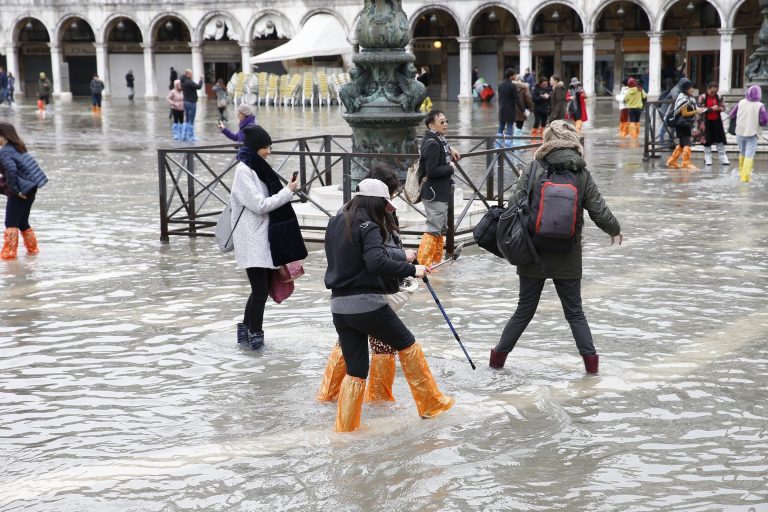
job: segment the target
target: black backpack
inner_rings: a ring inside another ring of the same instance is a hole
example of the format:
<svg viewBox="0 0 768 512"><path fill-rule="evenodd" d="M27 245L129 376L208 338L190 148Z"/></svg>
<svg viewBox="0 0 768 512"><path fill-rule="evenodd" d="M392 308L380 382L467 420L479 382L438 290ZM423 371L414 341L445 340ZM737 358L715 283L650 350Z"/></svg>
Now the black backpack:
<svg viewBox="0 0 768 512"><path fill-rule="evenodd" d="M493 254L498 257L502 258L505 256L498 250L497 237L499 219L506 209L501 206L493 205L478 223L473 230L473 237L478 246Z"/></svg>
<svg viewBox="0 0 768 512"><path fill-rule="evenodd" d="M576 237L583 223L581 191L578 186L578 174L569 168L563 168L549 165L534 187L531 196L531 210L528 221L528 227L534 246L538 249L555 252L570 252L575 248Z"/></svg>
<svg viewBox="0 0 768 512"><path fill-rule="evenodd" d="M516 196L512 198L511 205L500 217L498 222L497 237L498 250L510 264L519 266L528 264L534 261L541 263L528 230L530 211L529 201L536 167L541 164L537 160L531 167L528 176L528 187L526 191L518 190Z"/></svg>

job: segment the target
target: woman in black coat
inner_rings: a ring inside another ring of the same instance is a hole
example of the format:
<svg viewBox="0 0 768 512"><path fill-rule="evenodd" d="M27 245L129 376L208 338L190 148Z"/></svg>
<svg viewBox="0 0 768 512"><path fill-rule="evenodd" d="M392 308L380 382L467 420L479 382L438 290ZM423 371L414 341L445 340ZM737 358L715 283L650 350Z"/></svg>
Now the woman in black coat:
<svg viewBox="0 0 768 512"><path fill-rule="evenodd" d="M399 290L399 280L406 277L422 277L429 271L424 265L414 265L414 254L398 253L387 243L394 235L395 226L386 211L395 209L390 200L387 185L376 179L365 179L359 183L357 195L330 220L326 231L325 246L328 267L325 276L325 286L332 290L331 311L343 354L347 373L341 383L337 405L336 432L351 432L359 427L369 365L367 339L371 336L397 350L403 372L407 380L421 417L430 418L445 412L453 406L455 400L443 395L438 389L421 348L412 334L388 304L384 295Z"/></svg>
<svg viewBox="0 0 768 512"><path fill-rule="evenodd" d="M547 125L547 119L550 114L551 108L551 99L552 89L549 85L549 79L542 77L533 89L532 98L534 106L533 109L535 119L532 134L534 137L542 135Z"/></svg>

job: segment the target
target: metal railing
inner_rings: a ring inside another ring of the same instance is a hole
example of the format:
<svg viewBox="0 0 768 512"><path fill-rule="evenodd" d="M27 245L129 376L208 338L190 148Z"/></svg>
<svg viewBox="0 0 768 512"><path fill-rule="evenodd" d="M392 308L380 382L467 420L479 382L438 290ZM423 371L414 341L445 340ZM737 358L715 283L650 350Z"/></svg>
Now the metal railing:
<svg viewBox="0 0 768 512"><path fill-rule="evenodd" d="M650 101L646 103L645 113L644 144L643 160L648 161L653 158L660 158L660 148L665 147L674 146L676 135L674 128L667 125L664 118L668 108L674 108L674 100L665 100L663 101ZM666 135L669 142L665 144L659 136L661 134Z"/></svg>
<svg viewBox="0 0 768 512"><path fill-rule="evenodd" d="M160 240L167 243L171 236L211 237L218 217L229 197L237 147L231 144L158 149L158 164L160 220ZM522 169L532 158L532 151L540 146L540 140L529 137L501 140L494 136L449 136L450 142L463 150L461 161L455 164L454 181L466 188L463 208L458 212L454 211L454 202L449 202L448 221L449 229L446 239L446 249L449 254L453 251L456 237L465 238L467 243L475 243L471 238L471 227L460 227L474 205L489 209L493 203L503 205L507 193L515 184ZM277 140L273 141L271 159L277 159L273 167L283 182L287 182L286 176L298 171L300 185L295 202L310 203L316 211L330 217L336 213L327 210L311 193L313 187L333 185L340 179L343 203L352 198L352 169L358 159L415 161L417 154L353 153L350 148L351 135L321 135ZM322 242L324 227L301 225L307 241ZM421 231L403 229L401 235L420 235ZM422 205L411 205L420 215L425 216ZM507 143L520 144L508 148Z"/></svg>

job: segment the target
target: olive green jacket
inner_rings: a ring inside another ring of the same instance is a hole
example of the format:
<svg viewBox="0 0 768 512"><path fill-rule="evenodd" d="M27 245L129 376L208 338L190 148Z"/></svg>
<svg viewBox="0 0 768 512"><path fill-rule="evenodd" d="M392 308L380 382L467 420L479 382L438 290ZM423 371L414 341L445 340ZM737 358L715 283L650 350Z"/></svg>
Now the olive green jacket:
<svg viewBox="0 0 768 512"><path fill-rule="evenodd" d="M543 264L541 267L536 263L518 266L517 273L523 277L542 279L548 278L559 279L582 279L582 241L583 211L587 210L592 221L602 230L610 236L617 236L621 231L620 224L606 204L595 182L586 167L586 163L578 152L572 149L557 149L546 155L544 159L550 166L554 165L566 168L576 169L578 176L578 188L581 195L581 206L574 250L568 253L547 252L539 249L539 256ZM534 179L539 180L546 170L544 166L532 162L524 173L520 177L511 197L515 197L518 189L525 191L528 186L528 175L532 166L536 166Z"/></svg>

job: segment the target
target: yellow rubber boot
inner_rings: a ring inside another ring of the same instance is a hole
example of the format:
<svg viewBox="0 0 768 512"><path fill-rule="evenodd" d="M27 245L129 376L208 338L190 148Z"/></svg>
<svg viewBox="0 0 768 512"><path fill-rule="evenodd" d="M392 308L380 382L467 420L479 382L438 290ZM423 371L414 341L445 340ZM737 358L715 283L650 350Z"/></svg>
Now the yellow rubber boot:
<svg viewBox="0 0 768 512"><path fill-rule="evenodd" d="M444 395L440 392L430 370L422 349L417 342L406 349L399 351L398 354L403 372L411 390L420 418L430 418L436 416L450 409L455 403L455 399Z"/></svg>
<svg viewBox="0 0 768 512"><path fill-rule="evenodd" d="M683 158L681 166L682 169L693 170L700 170L695 165L691 163L690 158L691 160L691 151L692 151L690 146L686 146L683 150Z"/></svg>
<svg viewBox="0 0 768 512"><path fill-rule="evenodd" d="M15 259L17 255L19 228L7 228L4 232L4 243L0 254L0 258L7 260Z"/></svg>
<svg viewBox="0 0 768 512"><path fill-rule="evenodd" d="M322 381L316 397L317 401L332 401L336 399L338 395L342 381L346 375L346 366L340 346L336 343L328 359Z"/></svg>
<svg viewBox="0 0 768 512"><path fill-rule="evenodd" d="M429 266L433 264L438 244L438 237L430 233L424 233L421 241L417 255L417 260L420 265Z"/></svg>
<svg viewBox="0 0 768 512"><path fill-rule="evenodd" d="M395 374L395 354L373 353L371 358L368 381L365 393L365 402L371 402L384 401L395 402L392 390Z"/></svg>
<svg viewBox="0 0 768 512"><path fill-rule="evenodd" d="M739 158L738 169L740 177L743 175L744 162L745 158L743 155L739 155Z"/></svg>
<svg viewBox="0 0 768 512"><path fill-rule="evenodd" d="M366 384L366 380L361 378L346 375L341 383L337 407L337 415L335 423L335 430L338 432L351 432L359 428Z"/></svg>
<svg viewBox="0 0 768 512"><path fill-rule="evenodd" d="M670 157L666 162L666 167L676 169L681 168L677 161L683 151L681 146L677 145L675 149Z"/></svg>
<svg viewBox="0 0 768 512"><path fill-rule="evenodd" d="M24 231L20 231L22 236L24 245L28 255L35 255L39 253L39 249L35 234L32 228L30 228Z"/></svg>
<svg viewBox="0 0 768 512"><path fill-rule="evenodd" d="M743 171L741 175L741 182L750 182L753 169L754 159L752 158L745 157L743 164Z"/></svg>

